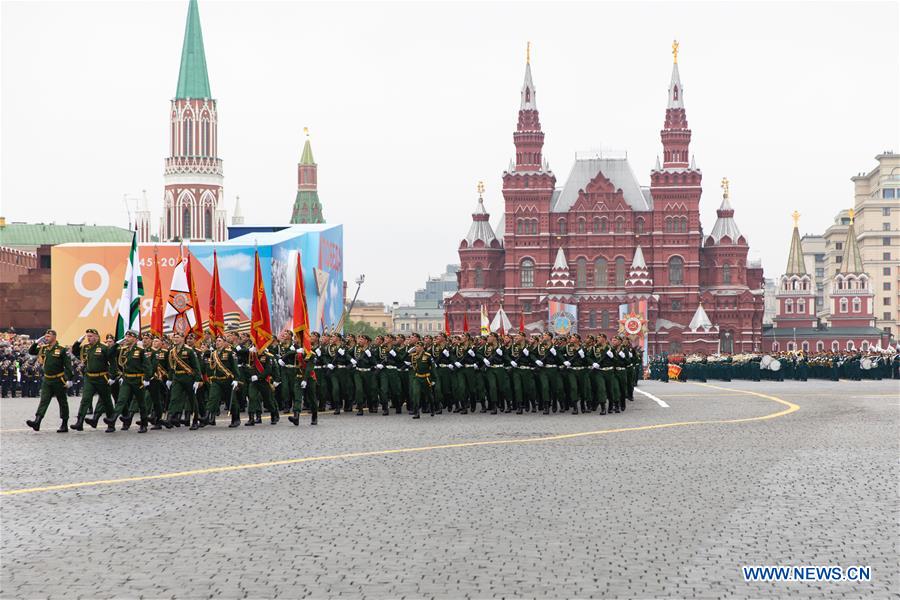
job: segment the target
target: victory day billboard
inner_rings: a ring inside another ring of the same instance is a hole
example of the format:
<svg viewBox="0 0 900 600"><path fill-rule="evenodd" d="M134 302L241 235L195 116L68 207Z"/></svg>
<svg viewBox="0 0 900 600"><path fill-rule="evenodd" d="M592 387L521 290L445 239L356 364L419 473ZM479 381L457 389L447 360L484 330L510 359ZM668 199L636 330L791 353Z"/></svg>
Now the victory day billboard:
<svg viewBox="0 0 900 600"><path fill-rule="evenodd" d="M333 328L339 322L343 307L343 245L341 226L315 225L296 225L277 232L252 233L225 242L184 244L183 251L191 254L193 274L204 330L207 330L210 289L212 284L213 250L217 253L226 328L237 326L245 330L249 327L254 271L254 251L258 247L274 334L291 326L296 260L301 256L311 329ZM102 334L114 332L129 250L129 244L62 244L53 247L51 257L51 321L62 342L71 343L83 334L86 328L94 327ZM149 330L154 288L154 268L159 263L163 303L168 297L174 269L180 260L182 247L175 243L149 243L138 246L144 293L141 303L141 330Z"/></svg>

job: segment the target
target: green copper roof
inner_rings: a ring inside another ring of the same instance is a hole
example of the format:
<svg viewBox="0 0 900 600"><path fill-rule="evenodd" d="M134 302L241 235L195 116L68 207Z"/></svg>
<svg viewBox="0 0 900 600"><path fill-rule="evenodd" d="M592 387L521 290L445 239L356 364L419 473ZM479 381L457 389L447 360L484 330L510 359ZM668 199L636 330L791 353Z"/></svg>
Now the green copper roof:
<svg viewBox="0 0 900 600"><path fill-rule="evenodd" d="M307 165L314 165L315 163L312 152L309 138L307 138L305 142L301 158L300 160L300 164Z"/></svg>
<svg viewBox="0 0 900 600"><path fill-rule="evenodd" d="M293 209L291 220L291 224L304 224L315 223L313 224L326 223L322 214L322 208L317 191L298 191Z"/></svg>
<svg viewBox="0 0 900 600"><path fill-rule="evenodd" d="M211 98L209 82L197 0L190 0L184 38L176 95L176 99L195 98Z"/></svg>
<svg viewBox="0 0 900 600"><path fill-rule="evenodd" d="M71 224L65 225L37 223L21 223L13 222L0 228L0 245L7 246L32 246L55 245L65 243L89 243L130 242L132 238L132 231L123 228L112 226L95 226Z"/></svg>
<svg viewBox="0 0 900 600"><path fill-rule="evenodd" d="M807 273L805 266L805 262L803 258L801 241L797 225L795 225L793 231L792 239L789 253L788 262L785 275L806 275Z"/></svg>
<svg viewBox="0 0 900 600"><path fill-rule="evenodd" d="M847 238L844 247L844 252L840 270L841 273L850 274L859 274L864 273L863 263L861 257L856 237L854 224L852 219L847 232Z"/></svg>

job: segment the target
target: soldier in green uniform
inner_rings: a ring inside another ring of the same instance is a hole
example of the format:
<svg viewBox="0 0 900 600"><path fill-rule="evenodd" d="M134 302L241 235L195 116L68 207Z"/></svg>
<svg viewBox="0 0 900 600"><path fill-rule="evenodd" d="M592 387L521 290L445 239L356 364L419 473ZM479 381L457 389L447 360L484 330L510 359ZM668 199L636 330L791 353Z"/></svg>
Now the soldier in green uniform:
<svg viewBox="0 0 900 600"><path fill-rule="evenodd" d="M584 369L581 363L581 358L579 354L580 346L580 340L576 334L572 334L569 338L561 354L561 363L564 368L562 372L566 383L566 401L562 409L563 413L571 408L573 414L578 414L579 386L579 372Z"/></svg>
<svg viewBox="0 0 900 600"><path fill-rule="evenodd" d="M147 433L149 421L145 394L145 390L149 385L153 372L152 353L137 344L138 335L134 330L128 330L121 344L116 344L117 356L114 362L114 376L119 379L120 387L115 408L111 417L104 418L104 422L109 426L114 426L117 416L126 414L133 400L136 402L140 417L138 433ZM130 416L123 420L123 431L130 426Z"/></svg>
<svg viewBox="0 0 900 600"><path fill-rule="evenodd" d="M277 394L277 404L282 412L289 410L293 405L294 383L296 379L294 360L296 353L296 348L293 343L293 333L289 328L279 334L277 343L270 346L270 350L279 367Z"/></svg>
<svg viewBox="0 0 900 600"><path fill-rule="evenodd" d="M343 382L337 371L337 363L340 356L339 350L344 351L340 348L338 336L324 336L322 352L322 358L326 369L325 376L325 381L327 382L328 398L331 402L335 415L339 415L343 407L342 392L341 386Z"/></svg>
<svg viewBox="0 0 900 600"><path fill-rule="evenodd" d="M628 386L627 375L627 366L628 362L627 355L623 346L623 341L621 337L617 336L612 338L611 342L613 354L612 360L613 364L613 373L615 377L618 388L617 404L619 409L615 412L624 412L626 408L626 402Z"/></svg>
<svg viewBox="0 0 900 600"><path fill-rule="evenodd" d="M237 378L239 371L234 351L222 335L216 337L215 348L210 352L208 377L209 381L209 390L206 411L206 425L215 426L220 404L224 402L229 406L231 417L230 427L236 427L240 422L240 415L236 400L232 399L233 394L239 385Z"/></svg>
<svg viewBox="0 0 900 600"><path fill-rule="evenodd" d="M607 414L607 387L606 380L610 368L608 365L609 358L606 353L608 350L606 335L600 334L599 338L589 349L587 353L587 360L590 364L588 372L591 379L591 386L593 395L592 400L592 409L598 411L601 416Z"/></svg>
<svg viewBox="0 0 900 600"><path fill-rule="evenodd" d="M77 431L83 431L83 424L86 422L95 429L104 411L110 418L114 410L110 395L109 383L112 379L110 375L110 364L114 359L114 352L108 347L100 342L100 337L96 329L91 328L86 330L85 335L75 342L72 347L72 354L78 356L84 367L84 386L76 422L71 428ZM98 396L96 408L91 410L94 395ZM85 418L89 412L93 412L93 418Z"/></svg>
<svg viewBox="0 0 900 600"><path fill-rule="evenodd" d="M483 356L482 361L486 368L485 377L489 406L492 414L496 415L508 392L508 379L505 372L505 361L503 349L499 345L499 341L496 333L490 333L483 349Z"/></svg>
<svg viewBox="0 0 900 600"><path fill-rule="evenodd" d="M71 386L71 380L73 376L71 358L66 348L59 344L55 330L48 329L43 337L32 344L29 350L29 354L36 355L44 374L40 389L40 400L34 420L27 420L26 424L35 431L39 431L41 422L52 398L56 398L59 405L60 416L62 423L57 432L62 433L68 432L69 409L66 393L66 389Z"/></svg>
<svg viewBox="0 0 900 600"><path fill-rule="evenodd" d="M533 370L534 363L524 333L518 332L510 349L510 363L513 389L514 407L517 414L522 414L526 407L533 412L535 393Z"/></svg>
<svg viewBox="0 0 900 600"><path fill-rule="evenodd" d="M248 408L249 418L245 425L251 426L261 422L261 416L263 405L270 414L270 425L276 425L280 419L278 409L272 397L273 393L276 388L271 382L273 374L273 367L276 363L274 357L268 352L257 353L255 348L251 348L249 361L251 374L250 378L249 403Z"/></svg>
<svg viewBox="0 0 900 600"><path fill-rule="evenodd" d="M420 418L421 405L423 400L429 400L431 416L435 414L434 410L436 402L433 396L433 385L432 381L433 361L431 354L426 351L423 341L417 341L409 355L413 374L411 394L412 411L414 420Z"/></svg>
<svg viewBox="0 0 900 600"><path fill-rule="evenodd" d="M196 430L199 426L199 419L197 402L195 394L202 381L201 366L195 350L185 344L185 339L182 333L176 331L172 336L174 344L168 354L167 377L170 394L169 417L169 422L176 427L191 424L190 430Z"/></svg>
<svg viewBox="0 0 900 600"><path fill-rule="evenodd" d="M394 337L390 335L385 335L381 346L374 348L375 360L374 368L379 372L380 384L380 393L383 405L386 410L390 401L398 415L402 410L400 374L399 366L403 363L394 347Z"/></svg>
<svg viewBox="0 0 900 600"><path fill-rule="evenodd" d="M302 338L303 332L299 332L294 342L296 350L294 375L296 380L292 410L293 414L287 419L296 426L299 426L299 419L304 396L311 412L311 425L317 425L318 404L316 380L317 374L315 367L316 354L312 350L308 351L303 348Z"/></svg>
<svg viewBox="0 0 900 600"><path fill-rule="evenodd" d="M166 379L167 375L166 366L168 362L168 351L163 342L159 337L154 336L150 345L154 367L154 371L148 390L148 396L151 413L152 430L159 430L164 426L170 430L173 425L163 417L166 413L167 395Z"/></svg>
<svg viewBox="0 0 900 600"><path fill-rule="evenodd" d="M377 401L373 377L373 370L375 362L375 358L369 346L370 338L364 335L360 335L356 344L348 350L353 374L355 399L357 407L357 415L364 415L364 410L368 404L369 413L375 412L373 403ZM387 415L387 405L385 401L384 411Z"/></svg>

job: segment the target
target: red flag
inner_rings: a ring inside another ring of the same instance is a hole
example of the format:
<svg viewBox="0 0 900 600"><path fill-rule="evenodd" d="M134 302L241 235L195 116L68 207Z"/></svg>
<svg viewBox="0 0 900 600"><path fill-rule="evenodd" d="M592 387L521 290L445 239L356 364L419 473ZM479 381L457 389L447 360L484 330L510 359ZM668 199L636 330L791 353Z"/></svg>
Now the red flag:
<svg viewBox="0 0 900 600"><path fill-rule="evenodd" d="M154 252L155 279L154 282L154 292L151 316L150 331L152 335L163 336L163 311L162 288L160 279L159 264L159 260L156 252Z"/></svg>
<svg viewBox="0 0 900 600"><path fill-rule="evenodd" d="M214 261L212 281L209 300L209 327L210 333L214 336L224 335L224 317L222 301L222 293L218 271L217 262L217 254L214 249Z"/></svg>
<svg viewBox="0 0 900 600"><path fill-rule="evenodd" d="M451 330L450 325L450 320L448 312L447 312L445 308L444 323L444 329L445 333L449 335Z"/></svg>
<svg viewBox="0 0 900 600"><path fill-rule="evenodd" d="M187 258L186 275L188 283L188 290L195 316L195 322L188 333L194 333L195 337L197 341L201 340L203 336L202 318L199 305L199 302L196 291L196 287L192 273L191 265L192 263L190 251Z"/></svg>
<svg viewBox="0 0 900 600"><path fill-rule="evenodd" d="M464 312L463 319L463 332L468 334L469 330L469 325L467 315L468 314Z"/></svg>
<svg viewBox="0 0 900 600"><path fill-rule="evenodd" d="M255 256L255 269L252 304L250 335L258 353L262 353L273 341L268 303L257 249Z"/></svg>
<svg viewBox="0 0 900 600"><path fill-rule="evenodd" d="M309 317L307 307L301 261L301 257L298 253L295 283L293 317L293 333L301 335L303 347L307 352L311 351L311 346L309 334Z"/></svg>
<svg viewBox="0 0 900 600"><path fill-rule="evenodd" d="M520 312L519 325L519 331L523 333L525 332L524 312Z"/></svg>

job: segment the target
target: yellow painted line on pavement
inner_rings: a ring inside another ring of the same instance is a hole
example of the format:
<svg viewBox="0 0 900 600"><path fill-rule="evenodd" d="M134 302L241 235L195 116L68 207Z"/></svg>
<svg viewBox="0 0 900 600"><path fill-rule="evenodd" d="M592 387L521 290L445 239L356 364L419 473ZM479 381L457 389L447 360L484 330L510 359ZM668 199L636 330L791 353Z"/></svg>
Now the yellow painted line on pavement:
<svg viewBox="0 0 900 600"><path fill-rule="evenodd" d="M565 440L616 433L644 431L707 424L730 424L769 420L788 415L800 409L799 405L771 395L744 390L737 390L747 394L775 402L784 406L783 410L762 416L733 419L687 421L563 434L526 438L476 441L416 447L344 453L331 455L296 458L255 463L214 467L175 472L44 486L0 491L0 496L6 496L66 490L117 484L169 479L297 464L389 455L417 453L430 451L477 447L537 443ZM699 383L691 384L726 391L734 391L734 389Z"/></svg>

